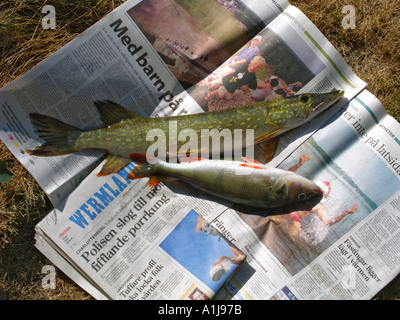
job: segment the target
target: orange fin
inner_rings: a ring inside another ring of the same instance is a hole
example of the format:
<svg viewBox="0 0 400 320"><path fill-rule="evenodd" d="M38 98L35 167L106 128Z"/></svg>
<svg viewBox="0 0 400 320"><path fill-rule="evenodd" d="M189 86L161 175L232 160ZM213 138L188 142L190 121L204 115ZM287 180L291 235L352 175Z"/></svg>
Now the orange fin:
<svg viewBox="0 0 400 320"><path fill-rule="evenodd" d="M268 139L270 139L276 135L282 128L277 128L272 131L258 138L254 141L255 144L259 143Z"/></svg>
<svg viewBox="0 0 400 320"><path fill-rule="evenodd" d="M266 141L263 152L263 157L266 162L267 163L271 161L273 159L278 146L279 140L279 139L277 136Z"/></svg>
<svg viewBox="0 0 400 320"><path fill-rule="evenodd" d="M127 177L128 181L129 180L139 179L143 177L142 176L138 174L143 170L141 170L141 166L139 163L129 174Z"/></svg>
<svg viewBox="0 0 400 320"><path fill-rule="evenodd" d="M250 158L244 157L241 158L246 162L258 164L261 164L262 166L262 163Z"/></svg>
<svg viewBox="0 0 400 320"><path fill-rule="evenodd" d="M131 162L133 161L129 158L122 157L114 155L108 155L106 158L105 163L101 170L97 175L98 177L103 176L109 175L109 174L117 172L123 168Z"/></svg>
<svg viewBox="0 0 400 320"><path fill-rule="evenodd" d="M127 178L128 180L132 180L139 179L146 177L149 177L148 185L150 186L153 191L157 185L161 182L164 181L159 177L155 176L151 176L141 175L143 174L141 168L141 166L139 165L132 171L130 173Z"/></svg>
<svg viewBox="0 0 400 320"><path fill-rule="evenodd" d="M160 177L153 176L151 177L150 178L148 182L149 187L150 186L153 191L159 183L162 182L162 179L158 178Z"/></svg>
<svg viewBox="0 0 400 320"><path fill-rule="evenodd" d="M244 163L243 163L241 164L240 165L240 166L249 168L258 169L263 169L265 168L256 165Z"/></svg>
<svg viewBox="0 0 400 320"><path fill-rule="evenodd" d="M155 165L147 163L140 163L131 171L127 178L129 180L144 178L150 177L149 185L155 185L159 182L162 181L158 179L156 183L154 178L157 174L158 176L157 170Z"/></svg>

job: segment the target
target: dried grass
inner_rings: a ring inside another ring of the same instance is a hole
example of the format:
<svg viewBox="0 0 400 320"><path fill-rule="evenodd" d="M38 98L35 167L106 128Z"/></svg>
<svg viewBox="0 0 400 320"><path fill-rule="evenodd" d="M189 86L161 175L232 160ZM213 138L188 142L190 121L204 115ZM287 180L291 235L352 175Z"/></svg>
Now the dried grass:
<svg viewBox="0 0 400 320"><path fill-rule="evenodd" d="M304 1L290 1L309 17L336 48L344 58L347 63L359 77L368 83L367 89L380 99L385 106L388 113L400 120L400 8L398 2L389 0L354 0L350 2L341 0L306 0ZM356 29L343 29L341 25L344 14L341 13L343 6L352 4L356 11Z"/></svg>
<svg viewBox="0 0 400 320"><path fill-rule="evenodd" d="M0 143L0 159L6 162L9 170L13 172L13 177L9 183L0 185L0 299L43 299L47 300L58 299L90 299L89 295L58 270L57 277L57 288L53 290L42 290L41 282L44 276L41 272L43 266L50 263L34 246L34 227L52 208L51 203L32 177L13 156L1 141ZM41 26L41 20L43 16L41 9L47 1L18 1L0 2L0 86L3 86L29 70L74 38L124 1L104 0L80 1L57 0L50 3L57 9L57 25L56 30L44 30Z"/></svg>
<svg viewBox="0 0 400 320"><path fill-rule="evenodd" d="M343 17L342 6L350 4L341 0L303 0L305 1L290 1L304 12L333 44L356 73L369 84L367 88L382 101L390 114L400 119L400 13L397 1L385 0L353 0L351 4L356 8L356 29L343 29L340 24ZM57 277L57 288L53 290L44 290L41 286L43 275L40 271L45 264L52 264L34 248L34 227L51 208L51 204L34 180L0 141L1 160L5 160L14 175L11 181L5 185L0 185L0 299L89 299L91 297L58 270ZM53 0L50 4L55 6L57 11L57 30L42 30L41 25L41 9L48 1L18 1L0 2L0 86L3 86L30 69L71 40L124 1L120 0L95 0L83 1ZM397 278L377 295L378 299L400 299L400 277Z"/></svg>

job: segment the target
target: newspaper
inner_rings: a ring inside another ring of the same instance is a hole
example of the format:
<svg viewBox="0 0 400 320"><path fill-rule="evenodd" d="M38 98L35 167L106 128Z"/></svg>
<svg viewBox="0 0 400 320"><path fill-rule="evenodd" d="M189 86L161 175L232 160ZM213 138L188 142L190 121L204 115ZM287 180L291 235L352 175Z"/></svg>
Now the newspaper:
<svg viewBox="0 0 400 320"><path fill-rule="evenodd" d="M178 299L209 300L244 261L246 256L208 223L185 201L161 183L154 188L149 187L144 179L132 181L127 179L129 168L118 173L101 178L97 178L98 167L53 211L37 227L37 247L45 253L52 252L50 256L63 271L66 260L73 267L70 276L97 299ZM82 187L89 192L81 192Z"/></svg>
<svg viewBox="0 0 400 320"><path fill-rule="evenodd" d="M365 89L366 84L353 73L338 53L303 13L286 1L197 1L195 8L192 2L176 1L132 0L125 3L29 72L0 90L2 140L35 178L56 207L37 227L37 247L63 271L97 299L179 299L210 298L222 287L216 298L253 299L288 298L370 298L398 273L392 238L397 226L395 212L396 199L384 192L376 200L366 189L371 178L358 181L352 172L367 162L352 156L369 157L366 150L351 151L357 143L370 147L382 164L394 166L397 160L393 141L382 144L385 135L396 136L397 123L385 114L384 109ZM319 204L334 211L331 218L320 218L319 209L277 215L273 212L256 213L255 209L241 208L178 185L162 183L152 190L145 179L132 181L125 179L134 162L116 174L97 178L104 154L98 151L86 151L58 157L38 158L23 153L41 143L28 118L30 111L47 114L84 129L100 128L102 124L92 101L103 99L115 101L140 116L151 117L210 111L305 92L326 92L333 89L343 89L345 98L310 122L282 137L271 165L287 168L297 166L299 173L316 180L330 181L324 185L342 193ZM264 57L266 67L256 72L257 88L241 87L225 89L217 83L235 61L248 60L252 39L259 39L258 54ZM340 167L334 159L351 152L352 166ZM334 127L342 118L358 139ZM396 176L379 174L378 184L390 185ZM275 227L284 224L280 219L292 221L294 233ZM320 219L324 225L308 227L306 219ZM335 144L322 139L333 138L325 132L334 132ZM375 224L386 238L375 233ZM382 154L389 146L393 148L387 156ZM335 214L338 210L344 213L340 220ZM358 176L365 177L365 170Z"/></svg>

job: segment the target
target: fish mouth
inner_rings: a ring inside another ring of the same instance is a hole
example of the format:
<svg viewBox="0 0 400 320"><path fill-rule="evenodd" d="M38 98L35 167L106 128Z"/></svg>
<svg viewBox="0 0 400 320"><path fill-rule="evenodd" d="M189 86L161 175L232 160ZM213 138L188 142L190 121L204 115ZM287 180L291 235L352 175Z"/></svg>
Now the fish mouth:
<svg viewBox="0 0 400 320"><path fill-rule="evenodd" d="M312 112L319 111L319 110L323 105L324 107L327 106L329 104L334 102L334 101L342 96L343 96L344 92L343 90L336 90L329 92L320 94L319 101L312 110Z"/></svg>
<svg viewBox="0 0 400 320"><path fill-rule="evenodd" d="M324 193L323 195L323 190L319 187L318 186L312 189L312 190L315 195L316 196L323 197Z"/></svg>

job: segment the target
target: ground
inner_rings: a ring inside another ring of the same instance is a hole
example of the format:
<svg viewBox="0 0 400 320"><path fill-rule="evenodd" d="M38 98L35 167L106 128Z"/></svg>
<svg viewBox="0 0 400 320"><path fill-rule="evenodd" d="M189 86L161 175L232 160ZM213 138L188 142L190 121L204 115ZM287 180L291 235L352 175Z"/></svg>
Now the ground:
<svg viewBox="0 0 400 320"><path fill-rule="evenodd" d="M343 0L305 0L290 2L302 10L316 25L338 50L357 75L368 83L368 89L382 101L388 112L399 121L400 115L400 12L396 1L382 0L352 0L356 15L356 29L344 29L341 24L344 16L341 9L349 3ZM0 141L0 160L5 161L13 176L9 183L0 185L0 299L48 300L55 299L90 299L92 298L58 269L56 290L42 289L42 280L46 274L41 272L44 265L52 264L39 252L34 248L34 227L51 209L51 204L34 180ZM120 0L100 0L78 1L54 0L51 4L57 9L57 25L55 30L44 30L41 26L42 13L41 9L46 1L3 1L0 5L0 81L1 87L32 68L78 35L124 1ZM400 277L399 276L374 298L386 300L400 298Z"/></svg>

